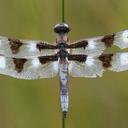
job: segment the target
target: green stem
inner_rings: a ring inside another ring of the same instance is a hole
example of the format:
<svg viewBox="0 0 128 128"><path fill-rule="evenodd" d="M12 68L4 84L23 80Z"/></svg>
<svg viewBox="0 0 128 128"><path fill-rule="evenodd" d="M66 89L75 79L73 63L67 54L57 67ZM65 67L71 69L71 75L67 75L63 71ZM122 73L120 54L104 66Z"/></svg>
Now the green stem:
<svg viewBox="0 0 128 128"><path fill-rule="evenodd" d="M65 20L65 2L66 1L62 0L62 22L66 21Z"/></svg>
<svg viewBox="0 0 128 128"><path fill-rule="evenodd" d="M62 128L65 128L65 122L66 118L63 112L62 115Z"/></svg>

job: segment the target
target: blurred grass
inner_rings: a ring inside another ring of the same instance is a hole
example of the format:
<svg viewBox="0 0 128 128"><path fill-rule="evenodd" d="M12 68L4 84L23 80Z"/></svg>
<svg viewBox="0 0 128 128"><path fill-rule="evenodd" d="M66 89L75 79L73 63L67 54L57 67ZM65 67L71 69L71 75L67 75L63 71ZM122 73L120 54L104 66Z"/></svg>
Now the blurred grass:
<svg viewBox="0 0 128 128"><path fill-rule="evenodd" d="M91 79L83 78L70 78L69 84L70 102L70 106L67 121L67 128L82 128L80 127L89 128L128 128L128 83L127 78L128 74L127 72L115 73L107 71L102 78ZM61 128L61 114L59 96L59 85L58 78L37 80L33 81L18 80L16 79L1 75L0 76L0 128L33 128L37 127L40 128L44 127L49 128L54 128L52 127ZM54 42L55 38L55 35L53 31L54 24L60 22L61 15L60 8L60 1L46 0L0 0L0 35L15 37L26 39L40 39L49 41ZM127 19L128 7L127 9L128 1L126 0L83 0L72 0L68 1L66 0L66 19L67 23L71 26L72 30L69 35L71 41L77 40L82 38L105 34L123 30L128 28L128 17Z"/></svg>

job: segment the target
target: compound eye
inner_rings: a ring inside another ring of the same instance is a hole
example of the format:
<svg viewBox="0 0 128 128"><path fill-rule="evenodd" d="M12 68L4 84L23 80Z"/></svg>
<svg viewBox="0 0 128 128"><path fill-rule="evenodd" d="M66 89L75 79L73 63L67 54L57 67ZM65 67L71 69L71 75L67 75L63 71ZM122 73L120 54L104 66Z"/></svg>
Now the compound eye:
<svg viewBox="0 0 128 128"><path fill-rule="evenodd" d="M56 26L55 24L54 31L57 33L68 33L70 30L68 25L66 24L57 24Z"/></svg>

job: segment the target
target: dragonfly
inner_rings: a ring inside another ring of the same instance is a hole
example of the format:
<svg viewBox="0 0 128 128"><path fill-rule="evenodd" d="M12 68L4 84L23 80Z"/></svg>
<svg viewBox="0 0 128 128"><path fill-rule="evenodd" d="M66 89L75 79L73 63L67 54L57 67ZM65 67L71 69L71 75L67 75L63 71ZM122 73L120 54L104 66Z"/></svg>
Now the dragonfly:
<svg viewBox="0 0 128 128"><path fill-rule="evenodd" d="M128 52L107 53L103 53L105 49L113 46L114 45L122 49L128 48L128 29L120 32L109 34L104 36L100 36L91 38L83 39L70 43L68 36L68 34L71 29L67 23L59 23L54 26L54 31L56 34L56 39L55 44L49 43L45 41L33 40L26 40L11 38L0 36L0 74L7 75L20 79L27 79L29 80L34 79L47 78L51 78L57 75L59 76L60 86L60 99L62 112L66 118L66 116L68 111L69 103L68 81L69 75L73 77L85 77L90 78L101 77L106 69L117 72L128 70Z"/></svg>

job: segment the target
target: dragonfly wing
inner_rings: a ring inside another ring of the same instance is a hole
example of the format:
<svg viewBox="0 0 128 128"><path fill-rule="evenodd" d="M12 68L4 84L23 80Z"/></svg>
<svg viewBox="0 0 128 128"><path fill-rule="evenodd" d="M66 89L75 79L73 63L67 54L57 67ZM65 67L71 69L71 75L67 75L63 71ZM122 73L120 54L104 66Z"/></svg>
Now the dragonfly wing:
<svg viewBox="0 0 128 128"><path fill-rule="evenodd" d="M87 56L86 61L82 62L76 61L69 61L69 74L74 77L88 77L92 78L98 76L100 76L100 78L105 70L106 69L117 72L124 71L128 70L128 52L123 52L125 53L119 53L103 54L98 57ZM78 58L77 59L78 61Z"/></svg>
<svg viewBox="0 0 128 128"><path fill-rule="evenodd" d="M70 49L71 53L72 54L83 54L95 56L101 55L106 48L111 47L112 47L112 45L118 46L118 47L122 49L127 48L128 48L128 30L124 30L126 31L123 31L115 33L108 35L96 37L87 39L82 39L84 40L77 41L72 44L69 45L69 47L71 50Z"/></svg>
<svg viewBox="0 0 128 128"><path fill-rule="evenodd" d="M34 58L26 59L22 58L18 59L19 58L13 58L2 56L0 56L0 74L8 75L16 78L23 79L33 79L46 78L50 78L56 76L58 72L58 62L56 58L55 60L57 61L46 61L46 58L38 57L40 58Z"/></svg>
<svg viewBox="0 0 128 128"><path fill-rule="evenodd" d="M13 39L1 36L0 37L0 54L10 57L23 58L37 57L40 56L51 55L55 54L55 52L56 46L55 46L51 44L46 43L48 42L29 40L23 40Z"/></svg>

